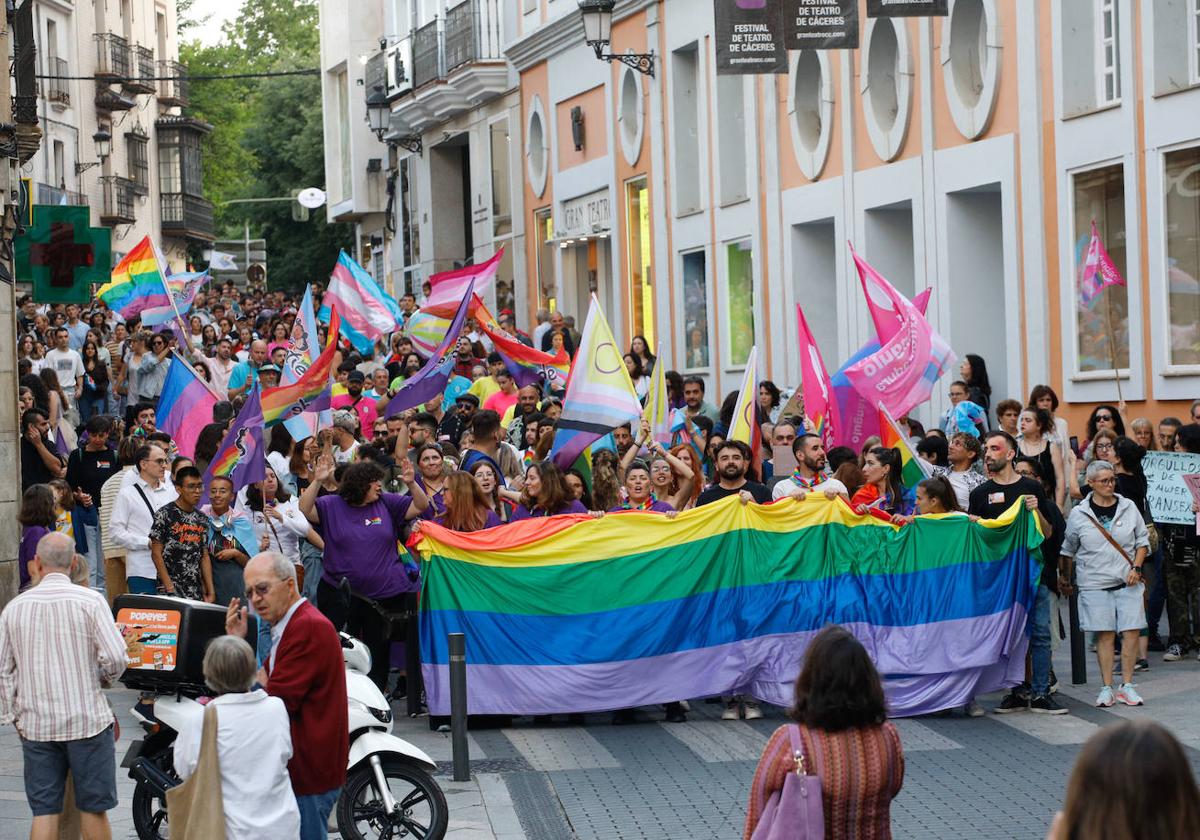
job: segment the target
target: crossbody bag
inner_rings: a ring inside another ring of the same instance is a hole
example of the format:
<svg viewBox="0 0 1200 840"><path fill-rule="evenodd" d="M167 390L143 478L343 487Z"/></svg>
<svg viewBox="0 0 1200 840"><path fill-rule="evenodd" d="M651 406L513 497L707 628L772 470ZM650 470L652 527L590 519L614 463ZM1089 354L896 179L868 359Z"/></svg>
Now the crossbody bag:
<svg viewBox="0 0 1200 840"><path fill-rule="evenodd" d="M1119 543L1114 539L1106 528L1102 525L1092 516L1085 514L1085 516L1089 521L1130 566L1132 568L1137 568L1133 561ZM1122 583L1119 585L1105 588L1103 591L1117 591L1126 587L1128 584Z"/></svg>

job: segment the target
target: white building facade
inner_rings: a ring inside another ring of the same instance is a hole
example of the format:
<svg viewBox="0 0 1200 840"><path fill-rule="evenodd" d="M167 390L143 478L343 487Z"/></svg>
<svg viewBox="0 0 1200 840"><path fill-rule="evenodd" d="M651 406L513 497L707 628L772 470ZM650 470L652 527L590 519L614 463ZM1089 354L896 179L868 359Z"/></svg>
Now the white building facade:
<svg viewBox="0 0 1200 840"><path fill-rule="evenodd" d="M408 292L419 296L423 282L434 273L485 260L505 249L490 302L498 309L526 306L522 184L520 173L518 76L503 55L503 45L515 32L516 8L504 0L384 0L369 9L355 1L354 40L342 32L347 1L322 3L321 40L325 75L326 173L330 220L356 220L360 231L359 243L384 243L386 252L361 247L364 265L398 295ZM373 95L382 96L390 111L387 127L379 140L366 125L366 100Z"/></svg>
<svg viewBox="0 0 1200 840"><path fill-rule="evenodd" d="M86 7L64 0L36 0L34 11L38 73L45 77L39 81L38 116L43 133L42 148L22 169L35 204L88 204L93 226L111 226L114 262L147 235L159 243L174 270L185 266L188 244L210 243L213 238L212 206L202 195L200 141L211 127L181 115L189 90L177 54L175 0L100 0ZM107 131L112 151L101 159L94 136Z"/></svg>

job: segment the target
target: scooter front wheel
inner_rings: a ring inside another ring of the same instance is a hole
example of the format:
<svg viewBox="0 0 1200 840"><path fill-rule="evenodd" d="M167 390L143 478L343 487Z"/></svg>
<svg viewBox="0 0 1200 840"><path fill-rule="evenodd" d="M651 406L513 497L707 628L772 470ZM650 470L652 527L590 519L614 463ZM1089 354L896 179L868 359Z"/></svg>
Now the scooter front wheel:
<svg viewBox="0 0 1200 840"><path fill-rule="evenodd" d="M397 807L389 813L384 803L384 798L377 788L375 774L370 761L364 761L348 777L337 803L337 824L344 840L391 840L395 838L416 838L420 840L442 840L448 825L448 808L444 794L432 777L423 767L405 759L389 756L380 758L384 777Z"/></svg>

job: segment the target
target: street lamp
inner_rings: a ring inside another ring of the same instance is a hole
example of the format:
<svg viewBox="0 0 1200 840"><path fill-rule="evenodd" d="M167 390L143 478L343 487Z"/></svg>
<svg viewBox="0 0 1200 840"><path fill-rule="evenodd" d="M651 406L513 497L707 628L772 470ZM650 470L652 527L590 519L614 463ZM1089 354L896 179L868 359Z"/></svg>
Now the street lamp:
<svg viewBox="0 0 1200 840"><path fill-rule="evenodd" d="M627 53L623 54L606 53L605 49L611 42L612 19L616 0L579 0L579 7L582 14L585 34L585 42L594 49L597 58L611 63L614 59L650 77L654 77L654 53L644 54Z"/></svg>
<svg viewBox="0 0 1200 840"><path fill-rule="evenodd" d="M390 116L390 109L382 86L375 85L371 94L366 100L368 120L371 131L381 140L388 127Z"/></svg>
<svg viewBox="0 0 1200 840"><path fill-rule="evenodd" d="M101 126L92 137L99 160L90 162L81 163L77 162L74 167L75 171L77 175L93 167L101 165L111 155L111 144L112 134L105 128Z"/></svg>

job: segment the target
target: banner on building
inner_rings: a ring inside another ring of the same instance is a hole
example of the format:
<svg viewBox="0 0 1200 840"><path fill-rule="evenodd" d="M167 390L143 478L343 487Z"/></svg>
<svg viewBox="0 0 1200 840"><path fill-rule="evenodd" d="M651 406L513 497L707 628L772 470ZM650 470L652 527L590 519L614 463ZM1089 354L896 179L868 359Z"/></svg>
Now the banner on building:
<svg viewBox="0 0 1200 840"><path fill-rule="evenodd" d="M788 50L813 49L853 49L859 47L859 17L857 0L782 0L782 23L784 47Z"/></svg>
<svg viewBox="0 0 1200 840"><path fill-rule="evenodd" d="M781 0L714 0L716 69L719 75L750 74L782 74L788 72L788 59L782 36Z"/></svg>
<svg viewBox="0 0 1200 840"><path fill-rule="evenodd" d="M867 17L908 17L931 16L948 16L948 0L867 0Z"/></svg>

